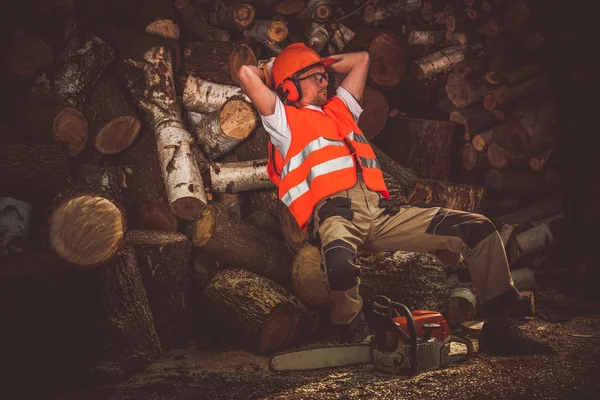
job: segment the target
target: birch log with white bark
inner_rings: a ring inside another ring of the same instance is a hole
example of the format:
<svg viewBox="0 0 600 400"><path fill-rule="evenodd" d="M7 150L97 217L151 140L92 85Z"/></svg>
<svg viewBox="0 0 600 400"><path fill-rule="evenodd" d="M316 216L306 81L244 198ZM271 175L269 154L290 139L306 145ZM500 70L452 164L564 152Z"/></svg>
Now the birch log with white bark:
<svg viewBox="0 0 600 400"><path fill-rule="evenodd" d="M272 181L268 178L266 166L268 159L263 159L259 160L225 163L213 163L210 168L211 184L213 191L221 193L235 193L243 191L274 188L275 186Z"/></svg>
<svg viewBox="0 0 600 400"><path fill-rule="evenodd" d="M0 200L0 254L11 254L22 253L26 243L32 217L32 205L21 200L3 196Z"/></svg>
<svg viewBox="0 0 600 400"><path fill-rule="evenodd" d="M186 110L201 113L207 114L217 110L230 98L235 97L239 97L247 101L251 101L243 92L241 88L236 86L216 83L192 75L188 75L183 94L183 105Z"/></svg>
<svg viewBox="0 0 600 400"><path fill-rule="evenodd" d="M192 220L197 218L206 206L207 200L201 175L193 154L191 145L193 140L190 134L184 129L178 104L176 98L172 67L171 53L166 47L158 46L152 48L145 53L143 62L129 59L127 63L140 69L144 72L145 87L143 93L134 94L139 106L145 113L147 118L155 133L157 141L157 150L170 208L174 215L184 219Z"/></svg>
<svg viewBox="0 0 600 400"><path fill-rule="evenodd" d="M193 126L193 133L198 141L198 145L202 151L209 159L214 160L221 157L247 138L253 131L257 124L257 116L251 104L241 99L227 99L224 104L217 110L207 115L198 123Z"/></svg>
<svg viewBox="0 0 600 400"><path fill-rule="evenodd" d="M411 66L411 70L414 77L419 80L428 78L451 68L455 64L459 63L465 59L464 53L465 47L463 46L455 46L446 48L420 58L414 61Z"/></svg>

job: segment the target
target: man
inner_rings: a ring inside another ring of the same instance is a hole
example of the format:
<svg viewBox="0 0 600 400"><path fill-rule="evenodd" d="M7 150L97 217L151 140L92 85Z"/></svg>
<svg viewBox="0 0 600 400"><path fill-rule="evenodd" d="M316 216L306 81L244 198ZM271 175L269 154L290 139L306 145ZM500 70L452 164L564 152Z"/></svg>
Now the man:
<svg viewBox="0 0 600 400"><path fill-rule="evenodd" d="M309 238L320 245L331 291L331 322L340 327L340 339L344 342L361 342L369 332L362 310L363 302L359 292L359 268L355 265L357 248L361 246L374 251L394 251L401 250L419 252L444 249L463 254L480 300L487 310L488 318L480 337L480 350L488 353L519 354L543 353L551 350L550 343L525 336L514 323L509 322L506 311L510 303L520 298L511 278L504 247L499 234L489 219L481 215L436 207L424 208L404 206L397 210L385 204L389 196L375 154L357 124L362 109L357 101L363 95L369 64L368 52L339 54L323 59L314 51L300 42L287 47L273 60L271 76L255 66L242 66L238 73L242 88L260 113L264 128L270 135L268 173L279 188L279 197L288 208L302 229L309 229ZM328 70L346 75L334 97L327 99ZM272 78L276 94L264 83Z"/></svg>

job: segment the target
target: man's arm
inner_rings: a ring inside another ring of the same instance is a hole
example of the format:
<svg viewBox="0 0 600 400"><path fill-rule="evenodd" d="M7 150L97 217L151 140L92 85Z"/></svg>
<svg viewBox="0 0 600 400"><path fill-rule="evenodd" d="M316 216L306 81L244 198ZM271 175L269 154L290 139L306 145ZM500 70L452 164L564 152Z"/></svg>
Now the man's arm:
<svg viewBox="0 0 600 400"><path fill-rule="evenodd" d="M347 74L340 86L342 87L355 97L358 102L363 94L366 82L370 62L368 53L365 50L360 52L336 54L328 57L337 60L337 61L328 68L331 70L343 74Z"/></svg>
<svg viewBox="0 0 600 400"><path fill-rule="evenodd" d="M256 66L244 65L238 70L238 76L242 90L250 99L261 115L270 116L275 112L276 94L264 84L265 77L263 71Z"/></svg>

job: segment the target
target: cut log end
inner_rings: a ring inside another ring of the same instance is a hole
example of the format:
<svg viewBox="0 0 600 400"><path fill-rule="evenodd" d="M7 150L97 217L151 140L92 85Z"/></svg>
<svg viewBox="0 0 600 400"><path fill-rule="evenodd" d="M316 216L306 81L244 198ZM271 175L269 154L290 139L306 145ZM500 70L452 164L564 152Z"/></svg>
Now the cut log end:
<svg viewBox="0 0 600 400"><path fill-rule="evenodd" d="M176 218L166 206L158 203L147 203L139 207L135 213L134 224L135 229L142 229L155 230L169 232L174 232L178 230L178 224Z"/></svg>
<svg viewBox="0 0 600 400"><path fill-rule="evenodd" d="M122 240L125 228L123 214L115 204L104 197L89 195L79 195L64 202L53 212L49 225L49 237L53 249L63 259L75 265L82 267L92 267L109 261L117 252Z"/></svg>
<svg viewBox="0 0 600 400"><path fill-rule="evenodd" d="M221 122L221 128L224 134L235 139L242 140L248 137L252 132L256 125L256 120L253 108L249 103L243 100L234 99L227 102L221 109L219 118Z"/></svg>
<svg viewBox="0 0 600 400"><path fill-rule="evenodd" d="M406 72L406 50L404 42L397 34L391 33L385 33L376 36L370 43L368 51L371 59L369 71L369 77L372 83L383 88L389 88L393 87L401 81Z"/></svg>
<svg viewBox="0 0 600 400"><path fill-rule="evenodd" d="M191 197L181 197L177 199L171 203L170 208L173 214L183 219L189 220L193 220L197 219L199 215L201 215L202 211L206 206L201 200L195 197L189 196ZM190 186L190 192L193 192L192 188Z"/></svg>
<svg viewBox="0 0 600 400"><path fill-rule="evenodd" d="M231 79L237 84L239 84L239 80L237 76L237 72L242 65L257 65L257 60L255 54L249 46L243 44L239 44L232 52L230 56L230 63Z"/></svg>
<svg viewBox="0 0 600 400"><path fill-rule="evenodd" d="M202 213L200 217L194 222L195 226L194 233L192 241L195 247L201 247L208 242L214 231L216 222L215 219L216 216L214 211L210 208L206 208Z"/></svg>
<svg viewBox="0 0 600 400"><path fill-rule="evenodd" d="M120 152L129 147L134 142L138 135L141 128L141 124L138 118L134 116L119 116L106 123L100 130L96 137L95 146L101 154L115 154Z"/></svg>
<svg viewBox="0 0 600 400"><path fill-rule="evenodd" d="M495 143L491 143L487 149L487 156L491 166L498 169L504 168L508 164L508 159L504 151Z"/></svg>
<svg viewBox="0 0 600 400"><path fill-rule="evenodd" d="M240 29L244 29L250 26L255 16L255 11L254 7L248 4L240 4L235 7L234 13L234 20L237 26L238 25Z"/></svg>
<svg viewBox="0 0 600 400"><path fill-rule="evenodd" d="M150 34L154 34L162 37L168 39L175 40L179 40L180 31L179 26L173 21L169 19L162 19L153 22L146 26L145 31Z"/></svg>
<svg viewBox="0 0 600 400"><path fill-rule="evenodd" d="M53 132L55 140L63 144L68 156L74 156L80 153L84 148L88 139L88 122L85 116L75 108L67 107L59 111L54 120Z"/></svg>
<svg viewBox="0 0 600 400"><path fill-rule="evenodd" d="M483 102L484 106L487 110L493 110L497 108L498 104L498 103L494 95L490 93L489 93L484 96Z"/></svg>
<svg viewBox="0 0 600 400"><path fill-rule="evenodd" d="M296 307L289 303L283 303L276 306L262 327L259 335L258 350L261 354L267 354L280 349L287 348L290 343L294 338L300 318L297 311Z"/></svg>
<svg viewBox="0 0 600 400"><path fill-rule="evenodd" d="M274 20L271 24L267 32L267 36L273 41L277 43L281 42L287 38L288 34L288 27L286 22L282 21Z"/></svg>
<svg viewBox="0 0 600 400"><path fill-rule="evenodd" d="M54 53L52 47L44 41L36 38L26 38L18 41L13 52L9 57L8 64L10 71L17 75L22 76L31 75L40 68L51 63L54 57Z"/></svg>

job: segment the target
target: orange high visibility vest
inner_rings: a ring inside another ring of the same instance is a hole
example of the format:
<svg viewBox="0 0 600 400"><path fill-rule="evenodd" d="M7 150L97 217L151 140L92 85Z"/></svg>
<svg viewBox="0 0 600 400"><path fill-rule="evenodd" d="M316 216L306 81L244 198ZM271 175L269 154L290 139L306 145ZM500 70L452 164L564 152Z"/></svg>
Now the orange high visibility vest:
<svg viewBox="0 0 600 400"><path fill-rule="evenodd" d="M291 106L285 106L286 116L292 133L291 144L284 158L269 141L269 161L267 166L268 176L279 188L279 197L292 213L301 229L305 229L316 204L327 196L354 186L357 181L357 161L362 171L364 183L370 189L381 193L383 197L389 198L381 169L372 148L354 120L348 108L340 98L333 97L322 108L323 112L307 108L298 108Z"/></svg>

